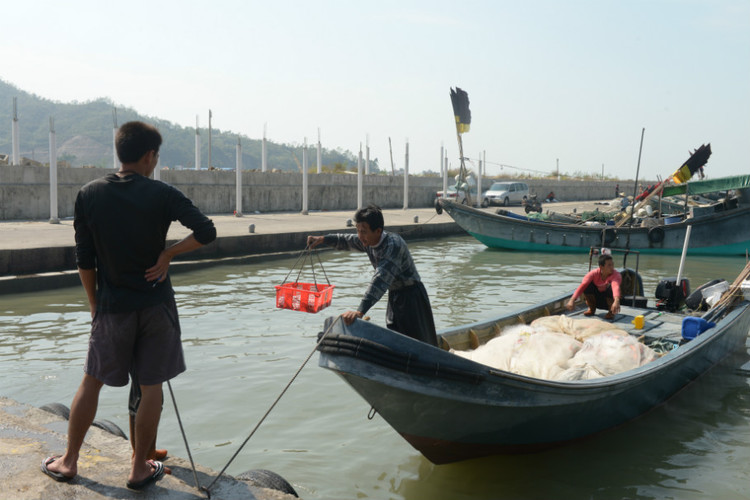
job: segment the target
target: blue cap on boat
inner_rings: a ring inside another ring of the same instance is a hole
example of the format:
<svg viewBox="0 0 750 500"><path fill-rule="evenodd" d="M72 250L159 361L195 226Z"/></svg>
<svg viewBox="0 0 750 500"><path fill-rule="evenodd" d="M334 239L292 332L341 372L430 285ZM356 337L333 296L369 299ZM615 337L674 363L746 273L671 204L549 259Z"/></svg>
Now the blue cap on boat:
<svg viewBox="0 0 750 500"><path fill-rule="evenodd" d="M710 322L700 317L685 317L682 321L682 337L686 340L691 340L693 339L708 329L715 327L715 322Z"/></svg>

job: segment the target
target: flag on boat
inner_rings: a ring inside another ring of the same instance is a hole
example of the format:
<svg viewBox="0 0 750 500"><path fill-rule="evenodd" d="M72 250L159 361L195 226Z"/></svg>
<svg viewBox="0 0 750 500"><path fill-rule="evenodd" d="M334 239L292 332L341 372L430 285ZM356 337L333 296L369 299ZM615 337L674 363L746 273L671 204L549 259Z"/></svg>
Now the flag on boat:
<svg viewBox="0 0 750 500"><path fill-rule="evenodd" d="M451 88L451 98L456 124L457 132L461 134L469 131L471 120L471 113L469 109L469 101L467 92L457 87L455 89Z"/></svg>
<svg viewBox="0 0 750 500"><path fill-rule="evenodd" d="M703 145L695 151L685 163L673 174L672 179L676 184L680 184L686 182L699 170L706 164L711 154L710 142L708 145Z"/></svg>

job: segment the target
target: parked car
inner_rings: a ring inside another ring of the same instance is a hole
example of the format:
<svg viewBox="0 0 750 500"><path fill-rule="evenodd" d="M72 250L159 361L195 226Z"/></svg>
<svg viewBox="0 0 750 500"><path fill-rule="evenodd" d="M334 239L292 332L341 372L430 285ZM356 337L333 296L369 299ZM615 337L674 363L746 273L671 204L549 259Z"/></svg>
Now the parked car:
<svg viewBox="0 0 750 500"><path fill-rule="evenodd" d="M522 182L496 182L482 195L482 206L487 207L491 205L500 205L507 206L511 204L522 204L528 199L529 193L529 189L527 184Z"/></svg>
<svg viewBox="0 0 750 500"><path fill-rule="evenodd" d="M448 186L447 191L446 198L454 201L458 201L462 204L468 204L465 191L457 191L455 186ZM472 201L476 201L477 191L476 186L470 186L470 194L472 198ZM443 191L441 190L436 192L436 198L443 198Z"/></svg>

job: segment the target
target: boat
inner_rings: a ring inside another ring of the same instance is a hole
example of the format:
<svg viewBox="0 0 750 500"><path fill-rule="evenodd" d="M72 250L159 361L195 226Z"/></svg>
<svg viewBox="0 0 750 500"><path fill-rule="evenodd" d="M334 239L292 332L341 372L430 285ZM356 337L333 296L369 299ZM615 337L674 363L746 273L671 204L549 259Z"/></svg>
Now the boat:
<svg viewBox="0 0 750 500"><path fill-rule="evenodd" d="M333 371L346 381L392 428L432 463L441 464L491 455L532 452L569 443L624 424L664 402L731 353L744 346L750 327L750 303L740 295L731 305L717 305L697 321L713 321L715 325L686 342L683 336L685 314L639 300L625 300L612 324L649 344L661 344L664 355L637 368L613 375L589 380L562 381L534 378L490 367L455 354L453 350L468 350L484 344L497 335L505 327L556 314L582 315L584 307L570 312L565 309L570 293L509 314L439 332L440 347L431 346L367 321L357 320L348 326L334 318L326 319L326 330L319 341L319 366ZM642 329L636 329L635 319L643 315ZM745 268L745 280L750 272L750 265ZM729 291L737 290L737 280Z"/></svg>
<svg viewBox="0 0 750 500"><path fill-rule="evenodd" d="M745 255L750 245L750 176L736 176L729 178L694 182L663 188L666 195L673 196L681 194L688 196L726 189L741 189L744 195L717 203L713 206L696 210L691 214L679 214L657 219L646 219L618 227L613 220L605 223L561 222L537 220L501 209L496 212L460 205L445 199L436 200L437 212L444 210L469 234L490 248L527 251L560 252L586 252L593 246L603 246L615 249L627 249L656 254L681 254L687 227L693 227L688 255Z"/></svg>

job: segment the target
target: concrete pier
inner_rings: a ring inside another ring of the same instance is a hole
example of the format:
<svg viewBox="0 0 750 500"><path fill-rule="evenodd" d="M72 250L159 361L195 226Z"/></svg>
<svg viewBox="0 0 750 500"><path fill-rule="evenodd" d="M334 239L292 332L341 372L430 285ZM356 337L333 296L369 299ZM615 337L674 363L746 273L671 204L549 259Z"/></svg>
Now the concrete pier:
<svg viewBox="0 0 750 500"><path fill-rule="evenodd" d="M209 498L206 493L196 488L194 476L189 460L169 456L164 462L173 472L140 491L129 490L126 485L130 464L131 449L129 441L93 426L89 430L81 452L78 475L68 483L57 482L40 472L41 461L48 456L60 454L66 449L67 421L49 412L0 397L0 486L3 498L18 500L45 499L132 499L188 500ZM273 489L258 487L248 482L237 480L229 476L222 476L211 489L210 499L239 500L290 500L296 497ZM209 486L219 472L196 465L197 476L201 486Z"/></svg>
<svg viewBox="0 0 750 500"><path fill-rule="evenodd" d="M181 256L171 264L170 273L225 263L234 264L260 259L286 257L297 254L305 248L307 235L334 232L354 232L355 228L346 226L346 221L353 218L354 210L310 212L308 216L295 213L250 214L243 217L227 215L209 215L217 229L217 240L194 252ZM69 217L58 224L37 221L15 222L0 222L0 293L15 293L80 285L76 269L73 221ZM384 210L386 230L399 233L407 240L442 237L466 233L446 214L437 215L433 208L403 210L399 209ZM177 222L172 224L167 241L177 241L191 233ZM254 232L250 233L250 224Z"/></svg>

